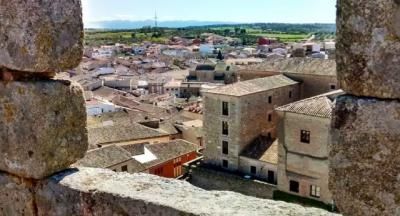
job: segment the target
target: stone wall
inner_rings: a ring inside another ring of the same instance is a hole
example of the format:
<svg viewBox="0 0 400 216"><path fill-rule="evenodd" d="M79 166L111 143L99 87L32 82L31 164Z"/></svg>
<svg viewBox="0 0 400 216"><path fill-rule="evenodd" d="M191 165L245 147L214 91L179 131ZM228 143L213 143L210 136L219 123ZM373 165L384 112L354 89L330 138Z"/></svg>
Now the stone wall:
<svg viewBox="0 0 400 216"><path fill-rule="evenodd" d="M338 0L337 35L337 65L339 82L348 95L341 96L337 99L332 127L334 132L330 155L330 188L337 206L344 215L400 215L400 156L400 119L399 115L400 105L400 78L399 74L400 68L398 61L400 57L400 2L396 0L380 0L370 1L348 0Z"/></svg>
<svg viewBox="0 0 400 216"><path fill-rule="evenodd" d="M335 86L336 90L341 88L338 82L336 71L336 64L334 60L326 60L307 58L290 58L288 59L275 59L267 60L261 64L249 65L240 70L240 80L242 81L282 74L296 81L301 82L301 98L307 98L325 93L332 90L331 87Z"/></svg>
<svg viewBox="0 0 400 216"><path fill-rule="evenodd" d="M330 130L331 119L316 117L294 113L284 112L282 115L283 120L279 127L278 180L278 189L285 192L306 197L324 202L327 204L332 204L332 196L329 190L328 185L329 162L328 157L329 152L328 147L330 144L331 135ZM301 130L305 130L310 131L310 144L305 144L300 142L300 134ZM300 183L299 193L294 193L290 191L289 183L291 179ZM320 198L310 196L310 185L321 187Z"/></svg>
<svg viewBox="0 0 400 216"><path fill-rule="evenodd" d="M267 136L269 132L272 138L276 137L276 127L279 121L278 115L275 113L274 108L290 103L299 99L300 95L298 83L293 85L247 95L239 97L219 94L205 93L204 102L204 125L203 129L206 148L204 153L206 163L212 164L218 166L222 166L222 160L224 159L229 161L228 169L234 171L238 170L239 166L239 156L243 150L245 148L261 135ZM229 102L229 116L222 116L222 102ZM222 135L222 121L228 122L229 128L229 136ZM222 141L227 141L229 144L228 155L222 154ZM272 117L272 121L268 123L268 116L270 113ZM270 95L272 98L272 103L267 102ZM289 97L290 90L292 93L292 97Z"/></svg>
<svg viewBox="0 0 400 216"><path fill-rule="evenodd" d="M312 208L307 208L297 205L245 196L234 192L227 192L207 191L193 186L186 182L176 180L172 180L146 174L137 174L117 173L107 170L87 168L83 168L79 170L67 170L40 182L31 182L0 172L0 215L55 216L84 215L88 216L97 215L139 215L146 216L161 215L165 216L172 215L261 215L334 215L323 210Z"/></svg>
<svg viewBox="0 0 400 216"><path fill-rule="evenodd" d="M190 171L191 175L189 182L193 185L200 188L207 190L218 191L231 191L239 193L244 195L256 197L264 199L273 199L273 193L276 189L276 186L274 185L259 181L246 179L238 175L232 174L225 172L217 171L212 169L199 166L192 166Z"/></svg>

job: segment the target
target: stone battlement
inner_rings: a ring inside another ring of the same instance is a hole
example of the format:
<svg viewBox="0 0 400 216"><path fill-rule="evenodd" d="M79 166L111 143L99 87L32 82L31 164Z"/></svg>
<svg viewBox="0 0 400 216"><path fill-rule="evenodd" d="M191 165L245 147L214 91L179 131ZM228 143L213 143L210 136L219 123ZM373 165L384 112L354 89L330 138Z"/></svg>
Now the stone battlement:
<svg viewBox="0 0 400 216"><path fill-rule="evenodd" d="M184 181L172 180L146 174L138 174L116 173L108 170L88 168L83 168L79 170L70 169L57 174L42 181L32 182L0 172L0 215L149 215L255 215L296 215L300 216L315 215L336 215L320 209L303 207L299 205L249 197L233 192L206 191L195 187Z"/></svg>

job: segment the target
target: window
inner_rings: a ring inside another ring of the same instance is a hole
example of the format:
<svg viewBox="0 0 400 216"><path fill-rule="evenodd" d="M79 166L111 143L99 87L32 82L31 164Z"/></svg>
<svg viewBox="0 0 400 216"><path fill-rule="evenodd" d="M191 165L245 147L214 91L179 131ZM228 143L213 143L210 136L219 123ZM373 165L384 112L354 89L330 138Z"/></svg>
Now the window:
<svg viewBox="0 0 400 216"><path fill-rule="evenodd" d="M257 170L255 166L251 166L250 169L251 174L254 175L256 174L256 170Z"/></svg>
<svg viewBox="0 0 400 216"><path fill-rule="evenodd" d="M222 134L224 135L228 135L229 133L229 129L228 122L224 122L226 121L222 122Z"/></svg>
<svg viewBox="0 0 400 216"><path fill-rule="evenodd" d="M269 96L268 99L268 103L271 104L272 102L272 96Z"/></svg>
<svg viewBox="0 0 400 216"><path fill-rule="evenodd" d="M320 198L320 187L313 185L311 185L310 188L310 196L318 198Z"/></svg>
<svg viewBox="0 0 400 216"><path fill-rule="evenodd" d="M121 171L123 172L127 172L128 170L128 169L127 165L125 165L121 167Z"/></svg>
<svg viewBox="0 0 400 216"><path fill-rule="evenodd" d="M268 170L267 182L272 184L276 184L275 179L275 172L273 171Z"/></svg>
<svg viewBox="0 0 400 216"><path fill-rule="evenodd" d="M289 98L292 98L292 91L289 91Z"/></svg>
<svg viewBox="0 0 400 216"><path fill-rule="evenodd" d="M222 150L223 154L227 155L228 153L228 142L226 141L222 141Z"/></svg>
<svg viewBox="0 0 400 216"><path fill-rule="evenodd" d="M222 113L224 116L228 116L229 114L229 106L228 102L222 102Z"/></svg>
<svg viewBox="0 0 400 216"><path fill-rule="evenodd" d="M228 161L226 160L222 160L222 164L223 168L228 168Z"/></svg>
<svg viewBox="0 0 400 216"><path fill-rule="evenodd" d="M268 114L268 122L271 122L272 120L272 114Z"/></svg>
<svg viewBox="0 0 400 216"><path fill-rule="evenodd" d="M301 129L301 134L300 141L303 143L310 143L310 131L302 130Z"/></svg>
<svg viewBox="0 0 400 216"><path fill-rule="evenodd" d="M291 180L290 183L290 191L292 192L299 193L299 182Z"/></svg>
<svg viewBox="0 0 400 216"><path fill-rule="evenodd" d="M336 88L336 85L332 84L331 86L330 84L330 89L333 90L337 89Z"/></svg>

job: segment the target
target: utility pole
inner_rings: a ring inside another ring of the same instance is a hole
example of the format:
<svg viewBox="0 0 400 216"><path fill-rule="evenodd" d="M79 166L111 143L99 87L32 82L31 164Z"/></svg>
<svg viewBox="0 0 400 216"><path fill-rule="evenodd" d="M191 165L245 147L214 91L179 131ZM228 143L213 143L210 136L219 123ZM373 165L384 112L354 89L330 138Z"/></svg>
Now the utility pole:
<svg viewBox="0 0 400 216"><path fill-rule="evenodd" d="M155 29L159 28L158 27L158 22L157 11L155 11L155 18L154 16L155 24Z"/></svg>

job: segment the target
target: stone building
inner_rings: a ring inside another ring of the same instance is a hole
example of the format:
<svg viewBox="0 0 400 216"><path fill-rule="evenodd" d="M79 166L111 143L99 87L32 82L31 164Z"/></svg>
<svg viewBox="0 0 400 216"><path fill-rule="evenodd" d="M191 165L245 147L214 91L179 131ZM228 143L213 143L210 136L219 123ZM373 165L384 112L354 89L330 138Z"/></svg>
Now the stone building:
<svg viewBox="0 0 400 216"><path fill-rule="evenodd" d="M261 136L252 143L240 154L239 159L239 171L254 178L262 180L267 182L271 184L277 184L277 176L278 154L278 140L273 140L268 137Z"/></svg>
<svg viewBox="0 0 400 216"><path fill-rule="evenodd" d="M307 58L284 58L282 59L270 59L260 64L256 64L243 67L239 72L240 80L250 80L252 79L282 74L292 79L301 83L300 94L302 99L311 97L339 89L341 89L337 79L336 67L336 63L334 60L330 60Z"/></svg>
<svg viewBox="0 0 400 216"><path fill-rule="evenodd" d="M115 172L140 173L148 173L168 178L176 178L185 174L182 165L197 158L197 154L198 146L184 140L177 139L172 141L152 144L148 143L124 144L110 145L88 151L83 158L73 165L76 167L84 167L101 168L113 170Z"/></svg>
<svg viewBox="0 0 400 216"><path fill-rule="evenodd" d="M191 82L214 83L224 83L226 84L233 83L235 79L236 73L237 72L236 67L232 65L228 65L223 62L219 62L216 64L201 64L197 65L195 69L189 71L189 75L186 79Z"/></svg>
<svg viewBox="0 0 400 216"><path fill-rule="evenodd" d="M285 192L321 201L331 205L332 201L332 195L328 188L329 163L328 159L329 151L329 146L331 142L331 129L330 129L332 114L332 110L337 96L344 93L340 90L332 92L306 99L283 106L276 109L282 120L278 129L279 143L278 176L278 189Z"/></svg>
<svg viewBox="0 0 400 216"><path fill-rule="evenodd" d="M274 113L274 108L290 103L299 99L299 83L288 78L282 75L274 76L236 83L204 92L204 117L205 157L205 163L232 171L238 171L240 164L239 157L243 150L255 141L259 136L265 136L271 139L276 138L276 126L278 122L278 116Z"/></svg>

